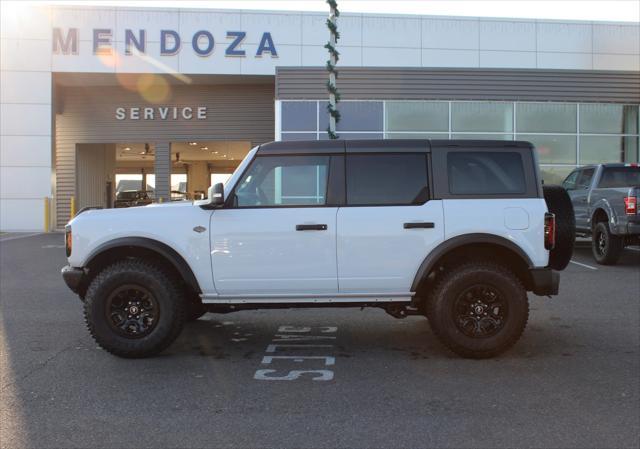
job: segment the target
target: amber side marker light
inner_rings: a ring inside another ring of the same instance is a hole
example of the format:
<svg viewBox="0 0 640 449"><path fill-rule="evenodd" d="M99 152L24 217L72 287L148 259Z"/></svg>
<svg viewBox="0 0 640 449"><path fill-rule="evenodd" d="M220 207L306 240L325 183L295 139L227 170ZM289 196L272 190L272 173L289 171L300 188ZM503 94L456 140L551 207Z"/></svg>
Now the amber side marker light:
<svg viewBox="0 0 640 449"><path fill-rule="evenodd" d="M71 254L72 250L72 232L70 227L65 228L65 245L66 255L68 258Z"/></svg>

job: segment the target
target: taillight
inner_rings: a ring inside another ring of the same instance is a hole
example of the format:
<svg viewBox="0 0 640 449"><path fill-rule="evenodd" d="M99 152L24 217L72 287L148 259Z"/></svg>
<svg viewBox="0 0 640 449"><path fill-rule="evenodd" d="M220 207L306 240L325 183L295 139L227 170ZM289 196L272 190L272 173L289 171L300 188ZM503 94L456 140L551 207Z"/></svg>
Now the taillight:
<svg viewBox="0 0 640 449"><path fill-rule="evenodd" d="M71 228L67 227L65 231L65 243L66 255L68 258L71 254L72 250L72 235Z"/></svg>
<svg viewBox="0 0 640 449"><path fill-rule="evenodd" d="M556 240L556 226L555 215L551 213L545 213L544 222L544 243L545 249L549 250L553 250L555 246Z"/></svg>
<svg viewBox="0 0 640 449"><path fill-rule="evenodd" d="M624 198L625 209L625 213L628 215L635 215L637 212L637 197L632 196L628 196Z"/></svg>

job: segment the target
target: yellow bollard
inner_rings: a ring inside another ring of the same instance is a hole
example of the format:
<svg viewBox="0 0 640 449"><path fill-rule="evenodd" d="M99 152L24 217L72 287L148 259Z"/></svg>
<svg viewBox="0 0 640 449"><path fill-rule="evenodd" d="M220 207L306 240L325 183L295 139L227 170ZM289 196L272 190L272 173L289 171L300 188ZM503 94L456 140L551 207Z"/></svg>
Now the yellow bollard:
<svg viewBox="0 0 640 449"><path fill-rule="evenodd" d="M50 232L50 198L48 197L44 197L44 232Z"/></svg>
<svg viewBox="0 0 640 449"><path fill-rule="evenodd" d="M75 197L71 197L70 202L70 220L74 218L76 214L76 206Z"/></svg>
<svg viewBox="0 0 640 449"><path fill-rule="evenodd" d="M163 197L159 197L158 199L158 203L163 203Z"/></svg>

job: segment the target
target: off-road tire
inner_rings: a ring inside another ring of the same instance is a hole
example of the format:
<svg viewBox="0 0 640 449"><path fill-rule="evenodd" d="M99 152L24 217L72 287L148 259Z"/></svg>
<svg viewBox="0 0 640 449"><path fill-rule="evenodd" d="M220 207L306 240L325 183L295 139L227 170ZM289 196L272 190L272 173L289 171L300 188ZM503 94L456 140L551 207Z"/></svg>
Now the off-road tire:
<svg viewBox="0 0 640 449"><path fill-rule="evenodd" d="M555 270L564 270L572 258L575 240L575 216L573 206L570 198L567 192L562 186L552 185L543 186L544 197L549 211L555 215L556 227L556 239L555 248L549 252L549 266Z"/></svg>
<svg viewBox="0 0 640 449"><path fill-rule="evenodd" d="M183 292L175 278L151 262L135 259L129 259L116 262L106 267L97 274L90 284L85 298L84 313L86 324L91 335L102 348L115 355L126 358L140 358L152 356L164 350L177 338L183 327L186 316L186 303ZM120 335L112 329L107 320L107 301L112 292L121 286L130 284L142 286L154 297L159 309L159 319L149 334L139 338L130 338Z"/></svg>
<svg viewBox="0 0 640 449"><path fill-rule="evenodd" d="M443 276L436 285L430 295L426 306L427 316L434 333L442 343L461 357L480 359L493 357L502 353L514 345L522 335L528 320L529 306L525 288L514 274L503 266L483 261L465 263L458 267L454 268ZM502 294L507 305L507 314L503 326L495 335L480 337L471 337L463 333L456 324L454 306L457 299L463 292L475 285L489 285Z"/></svg>
<svg viewBox="0 0 640 449"><path fill-rule="evenodd" d="M619 260L623 252L624 246L624 239L611 233L607 222L602 221L597 223L592 234L592 252L595 259L598 264L607 265L615 265ZM600 250L600 238L602 237L604 241L604 248Z"/></svg>

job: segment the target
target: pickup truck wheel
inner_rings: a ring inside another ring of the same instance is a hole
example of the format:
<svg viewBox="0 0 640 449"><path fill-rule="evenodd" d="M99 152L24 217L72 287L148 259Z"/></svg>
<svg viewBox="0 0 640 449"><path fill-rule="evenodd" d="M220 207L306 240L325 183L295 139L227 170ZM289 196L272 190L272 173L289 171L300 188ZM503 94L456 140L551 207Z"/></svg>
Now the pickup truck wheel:
<svg viewBox="0 0 640 449"><path fill-rule="evenodd" d="M436 286L427 303L427 316L433 331L440 341L454 352L464 357L481 359L495 356L509 349L520 337L527 323L529 307L525 289L516 276L504 267L486 262L472 262L454 269L446 274Z"/></svg>
<svg viewBox="0 0 640 449"><path fill-rule="evenodd" d="M598 222L595 227L592 238L592 252L597 263L605 265L612 265L617 263L622 254L624 247L624 240L620 237L612 234L607 223L605 222Z"/></svg>
<svg viewBox="0 0 640 449"><path fill-rule="evenodd" d="M92 281L87 292L84 307L85 321L92 336L102 348L115 355L127 358L138 358L151 356L160 352L170 345L180 333L184 324L186 311L184 296L175 279L153 264L143 260L123 260L104 268Z"/></svg>
<svg viewBox="0 0 640 449"><path fill-rule="evenodd" d="M570 198L565 189L561 186L551 185L543 186L543 191L548 210L555 215L556 227L556 241L555 248L549 252L549 266L556 270L563 270L568 265L573 253L575 238L575 218L573 206Z"/></svg>

